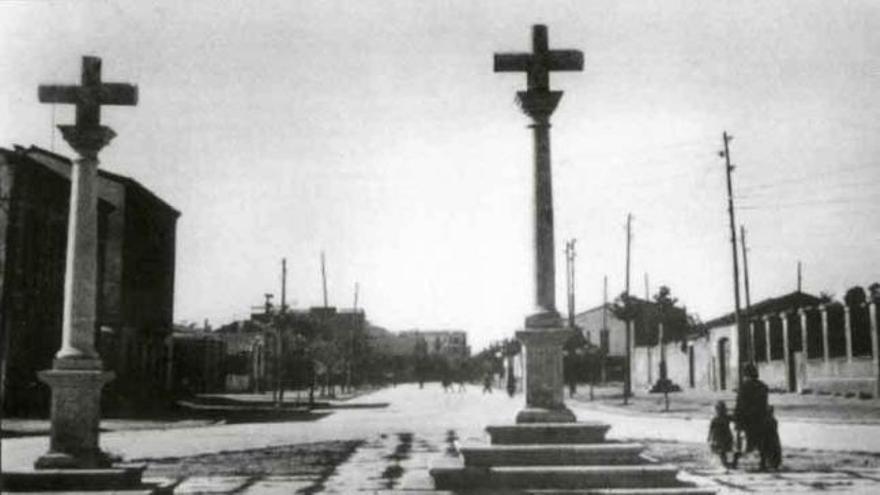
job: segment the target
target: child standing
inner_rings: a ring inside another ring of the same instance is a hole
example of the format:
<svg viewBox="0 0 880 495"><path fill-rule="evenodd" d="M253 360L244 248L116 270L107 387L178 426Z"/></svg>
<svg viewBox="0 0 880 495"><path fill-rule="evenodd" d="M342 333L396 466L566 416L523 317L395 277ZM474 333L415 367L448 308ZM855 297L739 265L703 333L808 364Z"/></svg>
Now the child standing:
<svg viewBox="0 0 880 495"><path fill-rule="evenodd" d="M715 415L711 421L709 430L708 439L711 451L719 456L723 465L729 467L727 456L728 452L732 451L733 445L733 438L730 429L730 425L731 419L727 412L725 401L718 401L715 406Z"/></svg>

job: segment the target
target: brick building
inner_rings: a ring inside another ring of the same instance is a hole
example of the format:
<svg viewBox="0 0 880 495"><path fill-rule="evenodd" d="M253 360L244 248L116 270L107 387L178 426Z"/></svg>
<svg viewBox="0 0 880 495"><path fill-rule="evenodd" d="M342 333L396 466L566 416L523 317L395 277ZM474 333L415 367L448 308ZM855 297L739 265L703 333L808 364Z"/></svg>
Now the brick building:
<svg viewBox="0 0 880 495"><path fill-rule="evenodd" d="M47 411L49 391L36 377L36 372L50 367L60 344L70 184L71 161L65 157L36 147L24 148L16 146L13 150L0 148L0 265L3 273L0 293L3 309L0 319L3 340L2 371L3 408L7 413L22 414ZM176 223L180 213L135 180L99 169L98 276L100 280L97 301L96 343L106 368L116 372L116 379L107 386L105 395L111 403L136 400L162 390L165 383L166 341L172 329Z"/></svg>

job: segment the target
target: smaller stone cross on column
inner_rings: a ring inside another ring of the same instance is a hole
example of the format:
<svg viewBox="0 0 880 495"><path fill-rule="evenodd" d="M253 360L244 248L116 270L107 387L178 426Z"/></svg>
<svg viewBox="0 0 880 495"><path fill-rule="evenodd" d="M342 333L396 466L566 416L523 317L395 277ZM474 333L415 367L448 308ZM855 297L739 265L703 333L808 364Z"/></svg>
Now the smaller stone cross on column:
<svg viewBox="0 0 880 495"><path fill-rule="evenodd" d="M115 134L110 128L100 124L100 105L137 105L137 86L123 83L102 83L101 78L101 60L96 57L83 57L81 86L40 85L38 95L40 103L63 103L76 105L76 125L58 125L64 138L79 155L72 168L65 276L61 349L56 354L52 369L41 372L38 377L52 388L50 451L37 460L35 467L39 469L72 468L85 469L110 466L110 458L100 450L98 443L101 388L114 377L111 372L105 372L95 346L98 241L97 236L98 152L111 141Z"/></svg>

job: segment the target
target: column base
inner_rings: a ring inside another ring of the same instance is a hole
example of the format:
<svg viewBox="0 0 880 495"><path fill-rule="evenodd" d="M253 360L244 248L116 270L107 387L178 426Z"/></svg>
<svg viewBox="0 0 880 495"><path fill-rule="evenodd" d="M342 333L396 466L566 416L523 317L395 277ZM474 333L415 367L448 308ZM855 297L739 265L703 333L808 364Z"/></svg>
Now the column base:
<svg viewBox="0 0 880 495"><path fill-rule="evenodd" d="M516 336L523 343L526 367L525 382L526 407L517 414L516 423L560 423L576 421L575 415L564 405L564 387L562 353L562 347L572 334L571 329L562 327L550 328L527 328L523 331L517 332Z"/></svg>
<svg viewBox="0 0 880 495"><path fill-rule="evenodd" d="M115 460L100 450L98 443L99 431L101 389L115 374L98 369L52 369L38 373L39 379L51 387L52 395L50 442L49 451L35 462L35 469L89 469L109 467Z"/></svg>
<svg viewBox="0 0 880 495"><path fill-rule="evenodd" d="M535 423L571 423L576 422L576 418L573 412L566 407L559 409L548 409L528 406L517 413L516 420L516 424Z"/></svg>
<svg viewBox="0 0 880 495"><path fill-rule="evenodd" d="M68 453L60 452L48 452L37 459L34 464L35 469L40 470L81 469L102 469L109 468L115 463L121 461L120 457L111 455L98 449L94 449Z"/></svg>

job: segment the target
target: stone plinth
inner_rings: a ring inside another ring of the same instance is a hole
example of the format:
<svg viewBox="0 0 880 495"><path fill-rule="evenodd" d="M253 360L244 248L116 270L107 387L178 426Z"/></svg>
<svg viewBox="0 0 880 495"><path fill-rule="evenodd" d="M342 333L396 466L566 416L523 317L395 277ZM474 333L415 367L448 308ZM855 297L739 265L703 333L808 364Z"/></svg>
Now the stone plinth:
<svg viewBox="0 0 880 495"><path fill-rule="evenodd" d="M587 465L632 465L643 464L647 462L641 455L644 449L644 445L633 443L598 443L596 444L558 444L536 445L497 445L461 448L465 466L492 466Z"/></svg>
<svg viewBox="0 0 880 495"><path fill-rule="evenodd" d="M516 419L516 423L556 423L575 422L575 415L564 405L564 384L562 346L571 337L571 330L563 328L547 329L528 329L517 333L517 338L523 343L526 367L525 377L526 407L518 413Z"/></svg>
<svg viewBox="0 0 880 495"><path fill-rule="evenodd" d="M38 459L35 464L36 469L88 469L109 467L112 462L108 455L101 451L98 443L99 433L101 388L113 378L113 373L100 370L76 369L57 369L64 365L59 359L54 369L40 372L38 377L52 389L50 451Z"/></svg>
<svg viewBox="0 0 880 495"><path fill-rule="evenodd" d="M431 470L435 480L436 488L449 490L486 488L499 489L571 489L646 488L680 488L681 484L677 479L678 467L669 465L645 464L632 466L609 465L593 466L496 466L488 468L477 467L453 468L439 468ZM670 490L664 493L682 493Z"/></svg>
<svg viewBox="0 0 880 495"><path fill-rule="evenodd" d="M562 444L592 444L604 442L606 434L610 428L608 424L595 421L585 422L549 423L523 424L496 426L488 426L486 429L493 445L524 445L547 444L555 445Z"/></svg>

